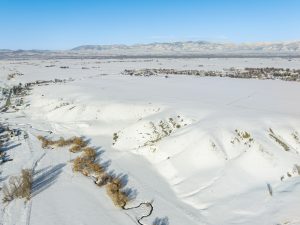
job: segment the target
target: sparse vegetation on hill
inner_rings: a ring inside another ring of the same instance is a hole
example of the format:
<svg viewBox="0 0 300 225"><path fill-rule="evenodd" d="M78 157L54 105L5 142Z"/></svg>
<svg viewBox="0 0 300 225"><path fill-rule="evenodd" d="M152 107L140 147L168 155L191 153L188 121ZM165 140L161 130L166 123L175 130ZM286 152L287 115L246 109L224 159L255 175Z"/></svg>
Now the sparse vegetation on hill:
<svg viewBox="0 0 300 225"><path fill-rule="evenodd" d="M276 135L272 129L270 127L269 129L269 136L273 139L280 145L282 146L285 151L289 151L290 149L290 147L284 142L280 136Z"/></svg>
<svg viewBox="0 0 300 225"><path fill-rule="evenodd" d="M247 147L251 147L254 141L254 140L250 133L246 131L239 131L237 128L235 131L236 135L231 141L232 144L239 143L244 143L242 144L249 146Z"/></svg>
<svg viewBox="0 0 300 225"><path fill-rule="evenodd" d="M171 117L166 120L160 120L158 124L156 125L153 123L152 122L150 123L153 128L155 133L158 132L163 133L162 136L162 137L167 136L169 136L171 133L180 128L187 125L187 124L184 119L179 115L175 117Z"/></svg>
<svg viewBox="0 0 300 225"><path fill-rule="evenodd" d="M295 141L300 144L300 142L299 133L296 131L292 133L292 135Z"/></svg>
<svg viewBox="0 0 300 225"><path fill-rule="evenodd" d="M113 136L113 145L117 142L118 138L119 138L118 133L114 133Z"/></svg>
<svg viewBox="0 0 300 225"><path fill-rule="evenodd" d="M139 132L137 136L141 138L141 141L139 145L134 148L149 147L153 152L157 149L156 144L163 139L169 136L173 133L191 123L181 115L176 115L178 116L175 116L160 120L155 122L151 121L145 123L146 131L143 131ZM113 140L112 145L116 145L120 139L122 139L123 135L125 131L121 131L114 133L112 138ZM137 137L132 137L135 138Z"/></svg>

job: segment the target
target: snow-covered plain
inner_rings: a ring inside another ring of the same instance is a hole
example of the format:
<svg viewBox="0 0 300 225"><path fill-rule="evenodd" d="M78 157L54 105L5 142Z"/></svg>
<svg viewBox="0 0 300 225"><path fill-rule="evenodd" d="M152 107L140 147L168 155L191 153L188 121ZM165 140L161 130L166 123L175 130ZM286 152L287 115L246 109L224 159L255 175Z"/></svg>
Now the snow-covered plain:
<svg viewBox="0 0 300 225"><path fill-rule="evenodd" d="M125 225L136 224L136 219L145 213L146 209L131 210L125 211L114 207L104 189L96 186L90 179L72 172L71 161L78 155L69 153L67 148L47 150L41 148L37 135L47 135L52 138L78 136L84 136L90 140L90 145L99 148L99 161L107 163L111 171L124 175L127 185L136 196L128 205L135 206L142 202L153 201L153 214L143 220L143 224L178 225L208 224L215 225L227 225L231 224L250 225L300 224L300 176L300 108L299 103L300 83L274 80L237 79L184 76L131 77L120 74L124 69L158 68L221 70L225 68L266 67L300 68L300 59L265 58L203 59L137 59L115 60L54 60L0 61L0 86L5 87L40 80L67 79L65 83L36 86L25 99L25 104L19 111L0 113L0 123L22 129L28 133L29 139L12 139L5 148L13 161L0 165L0 188L10 176L19 174L22 168L33 168L35 172L34 187L31 200L26 202L22 199L0 205L0 225L46 225L50 224L69 225L97 224L110 225L120 224ZM24 74L8 80L7 75L17 72ZM270 196L268 185L273 190Z"/></svg>

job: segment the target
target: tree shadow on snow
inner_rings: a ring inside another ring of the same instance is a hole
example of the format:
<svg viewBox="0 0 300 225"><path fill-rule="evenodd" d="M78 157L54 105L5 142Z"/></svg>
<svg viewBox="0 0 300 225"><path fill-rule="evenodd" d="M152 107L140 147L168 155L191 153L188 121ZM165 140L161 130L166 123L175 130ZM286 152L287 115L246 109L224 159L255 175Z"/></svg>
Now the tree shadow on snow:
<svg viewBox="0 0 300 225"><path fill-rule="evenodd" d="M21 145L21 143L16 144L12 144L9 142L10 143L6 143L6 144L2 146L2 150L0 151L5 152L6 152L17 147Z"/></svg>
<svg viewBox="0 0 300 225"><path fill-rule="evenodd" d="M64 163L62 163L52 167L47 167L41 170L37 171L34 175L32 186L32 190L31 195L33 197L37 195L48 188L53 184L54 184L56 180L61 173L63 168L66 164Z"/></svg>
<svg viewBox="0 0 300 225"><path fill-rule="evenodd" d="M169 225L169 221L168 217L159 218L157 217L152 224L153 225Z"/></svg>
<svg viewBox="0 0 300 225"><path fill-rule="evenodd" d="M104 151L101 147L93 147L96 151L96 156L97 160L104 152L105 154L105 149Z"/></svg>
<svg viewBox="0 0 300 225"><path fill-rule="evenodd" d="M98 160L98 161L103 169L104 169L106 172L111 164L111 160L108 160L104 161Z"/></svg>
<svg viewBox="0 0 300 225"><path fill-rule="evenodd" d="M2 177L1 175L1 171L0 174L0 184L3 180L4 182L8 177L9 176ZM1 191L1 186L0 189Z"/></svg>

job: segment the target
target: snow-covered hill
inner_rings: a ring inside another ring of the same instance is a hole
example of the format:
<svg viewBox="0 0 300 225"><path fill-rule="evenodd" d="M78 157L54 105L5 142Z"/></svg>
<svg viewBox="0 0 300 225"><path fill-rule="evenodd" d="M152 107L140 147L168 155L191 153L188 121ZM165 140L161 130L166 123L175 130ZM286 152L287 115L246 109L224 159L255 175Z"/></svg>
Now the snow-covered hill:
<svg viewBox="0 0 300 225"><path fill-rule="evenodd" d="M237 54L246 53L300 53L300 42L289 42L267 43L244 43L240 44L228 43L217 43L209 42L200 41L196 42L185 42L163 43L143 44L129 45L86 45L77 47L71 50L75 51L104 52L107 54L111 53L123 55L138 54L205 54L224 54L235 53Z"/></svg>
<svg viewBox="0 0 300 225"><path fill-rule="evenodd" d="M30 200L18 199L5 204L0 201L0 225L49 225L56 224L65 225L98 224L113 225L118 224L129 225L137 224L138 219L150 212L146 206L130 210L116 208L103 187L96 186L92 179L72 171L73 160L82 153L70 153L67 147L42 148L37 136L41 135L51 139L62 137L83 136L89 141L88 145L98 150L96 162L104 166L109 173L121 176L133 197L127 207L135 206L145 202L153 204L152 214L142 219L142 224L153 225L233 225L268 225L272 224L291 225L300 224L300 202L298 197L300 193L300 130L299 83L275 80L237 79L214 77L174 76L131 77L120 74L126 69L155 68L172 68L180 70L203 68L210 70L234 67L268 67L299 68L299 59L223 59L172 59L74 60L48 60L0 61L0 87L7 87L43 80L50 82L33 84L21 101L19 96L12 95L11 102L15 106L0 114L0 125L22 130L22 135L9 138L2 149L12 160L0 165L0 188L9 182L9 177L19 175L22 169L34 170L32 195ZM1 109L6 101L1 92ZM4 198L1 190L0 199Z"/></svg>

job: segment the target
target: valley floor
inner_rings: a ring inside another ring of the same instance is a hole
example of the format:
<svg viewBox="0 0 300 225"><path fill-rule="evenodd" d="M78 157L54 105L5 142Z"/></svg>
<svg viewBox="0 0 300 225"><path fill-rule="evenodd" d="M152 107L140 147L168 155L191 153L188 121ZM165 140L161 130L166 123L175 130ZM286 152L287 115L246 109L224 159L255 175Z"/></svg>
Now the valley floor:
<svg viewBox="0 0 300 225"><path fill-rule="evenodd" d="M17 199L7 203L0 202L0 225L42 225L53 224L66 225L99 224L112 225L119 224L126 225L137 224L137 220L149 212L149 208L143 207L131 210L123 210L115 207L106 193L105 188L96 186L91 179L72 171L72 161L79 155L70 153L67 148L43 149L37 136L41 135L53 139L82 136L89 140L89 145L97 149L98 156L96 161L107 166L107 171L122 176L126 183L126 187L133 196L127 207L149 202L154 206L151 215L141 220L142 224L169 225L196 224L221 225L293 225L300 224L300 202L298 198L300 191L300 89L299 82L272 80L238 79L213 77L171 76L132 77L121 74L125 69L166 68L184 70L190 69L219 70L228 68L261 67L276 67L300 69L300 59L282 59L278 58L261 59L137 59L115 60L48 60L0 61L0 85L2 93L0 97L0 127L18 130L22 133L5 139L6 131L1 131L0 137L3 142L1 149L11 159L0 165L0 189L9 182L9 177L19 175L22 169L33 169L33 186L30 200ZM38 81L48 82L34 83L23 96L11 94L11 106L5 111L8 95L5 91L14 86ZM4 198L1 190L0 199Z"/></svg>

